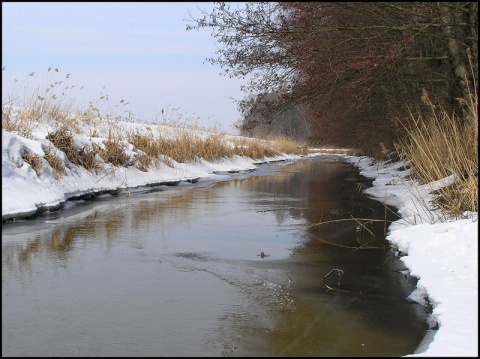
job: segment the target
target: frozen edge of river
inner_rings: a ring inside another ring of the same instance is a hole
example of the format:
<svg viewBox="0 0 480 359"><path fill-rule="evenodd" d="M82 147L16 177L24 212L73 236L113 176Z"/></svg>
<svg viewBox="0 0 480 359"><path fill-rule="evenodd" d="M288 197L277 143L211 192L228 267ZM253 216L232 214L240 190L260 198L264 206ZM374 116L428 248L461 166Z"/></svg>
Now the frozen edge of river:
<svg viewBox="0 0 480 359"><path fill-rule="evenodd" d="M61 209L69 199L87 199L105 194L117 195L121 193L129 195L137 188L160 186L173 186L183 182L195 183L202 178L214 180L227 174L253 171L257 169L260 164L298 159L318 155L314 154L305 156L285 155L264 158L256 160L247 157L235 156L214 162L198 159L193 163L186 164L173 161L173 167L162 165L158 168L153 168L146 172L141 171L134 166L118 168L106 168L103 173L97 174L75 165L71 164L66 175L58 179L52 173L39 176L30 166L22 160L20 155L14 146L10 151L2 156L2 222L31 218L47 211L55 211Z"/></svg>
<svg viewBox="0 0 480 359"><path fill-rule="evenodd" d="M449 183L450 178L431 183L420 185L407 179L410 172L401 162L376 161L368 157L345 156L345 159L359 169L361 175L373 179L372 187L365 189L364 193L385 204L393 206L398 209L399 219L391 224L386 238L397 251L410 274L418 279L417 285L408 299L423 305L431 305L431 314L428 321L430 328L414 353L405 356L412 357L425 356L478 357L478 213L464 212L465 219L453 219L447 218L432 207L431 201L434 197L432 191Z"/></svg>

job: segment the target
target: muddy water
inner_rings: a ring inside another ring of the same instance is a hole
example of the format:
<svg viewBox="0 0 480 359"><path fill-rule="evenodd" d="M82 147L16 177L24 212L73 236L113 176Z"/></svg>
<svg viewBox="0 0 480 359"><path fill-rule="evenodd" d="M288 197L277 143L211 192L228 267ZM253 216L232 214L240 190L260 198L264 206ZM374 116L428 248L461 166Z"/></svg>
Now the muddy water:
<svg viewBox="0 0 480 359"><path fill-rule="evenodd" d="M279 165L265 165L257 172L224 176L228 181L213 183L181 184L175 188L159 187L157 191L77 203L71 208L34 220L2 225L2 356L397 356L413 353L427 330L425 309L404 299L413 289L400 272L402 267L384 239L385 223L380 221L360 224L350 218L394 219L384 206L359 194L357 186L369 183L353 168L333 156Z"/></svg>

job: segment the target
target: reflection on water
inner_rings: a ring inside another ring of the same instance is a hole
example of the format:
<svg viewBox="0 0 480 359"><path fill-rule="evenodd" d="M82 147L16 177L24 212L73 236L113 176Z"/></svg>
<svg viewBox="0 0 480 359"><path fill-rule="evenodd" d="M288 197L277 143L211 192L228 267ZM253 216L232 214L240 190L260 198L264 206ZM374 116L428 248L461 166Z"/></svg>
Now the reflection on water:
<svg viewBox="0 0 480 359"><path fill-rule="evenodd" d="M152 355L175 356L398 356L413 352L425 333L425 310L404 300L412 289L399 273L402 264L393 256L384 238L385 222L343 221L347 218L396 219L383 205L358 194L357 183L368 183L350 165L340 162L334 157L298 161L269 171L235 176L232 180L210 185L200 183L169 190L79 203L74 208L32 221L2 225L2 354L8 356L109 356L116 355L137 356ZM326 291L321 278L334 268L343 270L339 291Z"/></svg>

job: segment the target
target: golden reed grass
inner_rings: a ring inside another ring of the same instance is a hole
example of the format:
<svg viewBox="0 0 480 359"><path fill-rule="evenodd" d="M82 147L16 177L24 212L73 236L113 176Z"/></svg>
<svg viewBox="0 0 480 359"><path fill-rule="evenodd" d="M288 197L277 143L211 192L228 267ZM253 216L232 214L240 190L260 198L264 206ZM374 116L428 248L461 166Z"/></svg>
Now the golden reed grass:
<svg viewBox="0 0 480 359"><path fill-rule="evenodd" d="M129 122L134 116L128 110L128 118L117 114L113 111L106 113L102 108L102 104L108 104L109 95L101 92L99 98L91 100L87 107L76 105L75 94L84 88L70 84L70 74L54 81L56 76L62 76L58 68L48 68L48 80L41 91L40 86L32 91L29 87L29 78L36 76L33 71L20 86L25 91L23 96L8 95L8 100L2 104L2 129L35 140L32 130L39 127L49 128L46 138L55 147L45 153L45 164L49 165L57 176L65 174L65 165L60 164L62 160L54 151L61 150L72 164L91 170L99 171L104 164L110 163L114 166L127 166L134 165L142 171L147 171L152 165L158 167L161 162L172 167L174 161L182 163L194 162L201 158L210 162L235 155L246 156L254 159L276 156L283 153L290 154L306 154L309 150L303 145L283 137L266 140L233 136L217 130L205 130L196 125L183 123L177 108L170 111L173 120L157 126L157 132L125 129L121 122ZM24 159L39 173L43 162L39 156L26 153ZM95 137L102 140L85 145L76 140L77 135L85 136L83 128L88 128L90 138ZM102 139L102 134L99 128L103 125L108 127L108 137ZM123 98L114 108L129 105ZM156 125L144 123L144 129L150 130ZM128 153L127 148L133 147L135 152Z"/></svg>
<svg viewBox="0 0 480 359"><path fill-rule="evenodd" d="M471 93L469 98L461 100L465 106L465 111L461 116L455 113L449 113L441 107L435 106L424 91L422 99L429 108L429 118L416 117L412 115L408 126L404 126L408 134L397 143L397 151L402 159L406 161L413 170L414 175L418 177L422 183L430 183L453 176L454 180L452 184L447 185L435 191L438 195L434 202L444 213L452 215L457 218L461 218L465 212L478 212L478 95Z"/></svg>

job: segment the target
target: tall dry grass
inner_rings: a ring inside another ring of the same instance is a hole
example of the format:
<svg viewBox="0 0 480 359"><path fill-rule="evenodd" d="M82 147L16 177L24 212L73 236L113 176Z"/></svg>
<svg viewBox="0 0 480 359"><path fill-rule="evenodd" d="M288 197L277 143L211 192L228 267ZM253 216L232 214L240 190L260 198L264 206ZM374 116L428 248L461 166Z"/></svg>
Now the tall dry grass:
<svg viewBox="0 0 480 359"><path fill-rule="evenodd" d="M271 145L277 152L281 153L285 153L299 155L306 155L310 152L308 147L306 143L303 143L289 137L285 136L275 136L267 138Z"/></svg>
<svg viewBox="0 0 480 359"><path fill-rule="evenodd" d="M426 118L411 116L409 124L404 127L407 133L396 145L397 151L402 159L408 162L414 173L422 183L431 183L453 176L454 180L452 184L444 186L439 189L431 189L438 195L435 200L435 204L446 214L459 218L463 217L465 211L472 212L478 212L478 93L471 93L468 99L462 99L465 109L462 114L450 113L443 108L434 105L425 91L422 99L429 109L429 116Z"/></svg>
<svg viewBox="0 0 480 359"><path fill-rule="evenodd" d="M103 165L109 163L113 165L126 167L132 165L145 172L153 166L158 167L161 162L172 167L174 161L182 163L194 162L201 158L211 162L236 155L245 156L255 159L276 156L280 154L306 154L308 150L306 146L284 137L265 140L228 135L216 129L205 130L194 124L188 123L191 119L182 115L177 109L167 110L165 116L170 116L170 120L163 119L163 124L143 124L141 131L123 127L122 122L131 122L134 117L128 110L128 117L119 115L113 110L109 103L109 95L102 91L97 99L91 100L87 106L77 105L76 96L82 88L69 83L71 74L64 75L56 68L49 68L44 86L38 86L32 90L29 86L29 81L36 73L30 73L19 87L24 89L23 95L17 95L15 89L2 104L2 129L35 140L32 130L39 127L47 128L49 133L44 137L52 143L51 148L46 152L44 161L36 155L26 153L24 158L40 176L42 166L48 163L58 178L67 172L58 153L63 152L70 162L91 171L101 171ZM87 144L76 139L77 135L100 139ZM122 100L112 107L122 109L129 103ZM101 128L108 128L108 135L102 132ZM129 144L133 145L134 151L128 152ZM150 130L156 126L157 132ZM105 107L111 110L105 112Z"/></svg>
<svg viewBox="0 0 480 359"><path fill-rule="evenodd" d="M48 72L47 79L42 86L38 85L31 89L33 79L39 75L34 72L30 73L18 87L23 89L23 94L18 94L19 88L14 88L6 101L2 103L2 128L10 132L16 133L27 138L32 138L32 124L46 121L53 118L57 123L61 123L71 128L75 128L75 122L79 114L78 110L75 106L75 99L72 95L75 85L67 85L70 74L64 76L58 73L58 69L53 70L49 67ZM55 72L57 78L50 74ZM18 83L17 78L14 83Z"/></svg>

